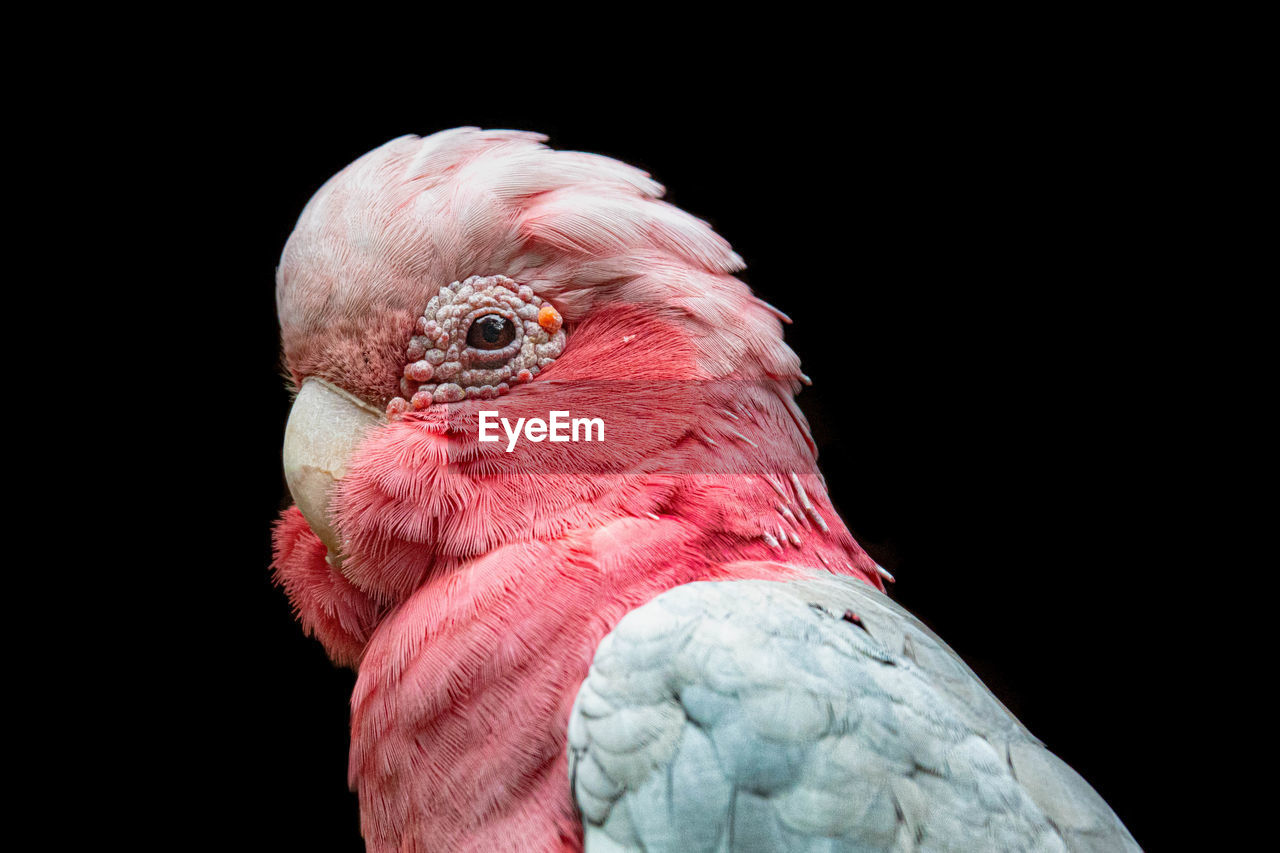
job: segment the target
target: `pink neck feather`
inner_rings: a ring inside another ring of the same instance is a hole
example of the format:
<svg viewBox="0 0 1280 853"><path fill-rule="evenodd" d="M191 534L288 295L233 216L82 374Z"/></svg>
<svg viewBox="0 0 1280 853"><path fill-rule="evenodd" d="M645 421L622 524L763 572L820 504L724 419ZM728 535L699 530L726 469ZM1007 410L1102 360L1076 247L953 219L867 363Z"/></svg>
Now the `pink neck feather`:
<svg viewBox="0 0 1280 853"><path fill-rule="evenodd" d="M491 506L560 506L554 516L538 515L526 534L473 555L430 553L429 542L378 540L382 557L347 572L357 578L399 559L428 560L404 595L394 594L400 582L359 589L325 563L323 546L288 514L277 532L278 571L307 624L342 663L359 657L359 678L353 699L351 783L361 794L363 831L370 850L397 849L405 837L415 838L422 849L497 850L538 840L546 850L580 850L579 824L571 809L564 751L568 712L598 643L625 613L665 590L690 581L750 577L783 578L810 566L851 574L880 587L873 565L833 510L808 448L799 437L790 444L794 476L766 472L729 476L668 474L616 477L558 475L569 499L540 500L536 482L512 501L511 481L501 483L506 504L479 490L460 496L462 477L397 488L422 506L423 488L439 488L451 508L466 500L492 518ZM421 448L407 450L396 442L427 440L437 453L448 439L433 423L383 430L388 446L368 448L353 465L344 521L374 526L379 536L416 529L398 511L385 467L369 469L369 461L396 458L421 477L442 470L425 466ZM740 411L702 425L711 436L732 429L742 450L777 451L777 423ZM693 439L680 443L691 471L707 470L720 445ZM435 519L420 519L418 531L440 545ZM494 531L477 525L465 529L481 542L497 538ZM357 498L365 514L351 508Z"/></svg>
<svg viewBox="0 0 1280 853"><path fill-rule="evenodd" d="M832 534L807 535L802 549L786 548L791 565L762 561L779 554L767 543L736 540L729 531L706 527L706 494L692 494L658 519L621 517L601 527L578 529L555 541L513 544L493 551L458 571L433 577L381 623L365 651L353 700L351 783L360 791L365 836L371 850L396 849L405 833L416 838L423 849L500 850L541 840L543 850L580 849L580 830L570 804L564 741L569 710L599 641L625 613L670 587L696 580L792 576L800 567L821 565L815 557L844 527L828 522ZM754 493L741 491L734 496L766 502L777 494L762 482ZM873 575L860 565L852 570L870 582ZM817 486L821 510L835 520ZM844 552L859 564L866 555Z"/></svg>
<svg viewBox="0 0 1280 853"><path fill-rule="evenodd" d="M700 413L697 428L666 449L651 474L590 475L557 470L548 481L525 470L491 481L460 475L458 458L432 469L419 445L426 441L441 463L448 458L448 429L436 423L412 423L382 431L386 445L369 448L354 462L343 502L345 529L356 553L349 574L389 610L364 649L353 705L350 783L360 791L365 836L371 850L392 849L410 835L425 849L505 850L512 840L541 841L545 849L579 849L578 822L571 809L564 751L568 712L598 643L625 613L667 589L695 580L787 576L806 567L829 568L880 585L872 564L832 509L809 450L793 424L788 432L778 421L792 415L753 392L716 416ZM767 470L735 475L713 473L729 446L747 460L768 460ZM380 572L408 558L418 565L417 575L397 571L389 584ZM403 514L391 495L411 497L415 514ZM445 519L420 515L434 505L456 513ZM475 518L458 523L459 506L475 508ZM408 470L428 481L396 479ZM386 459L400 459L405 468L386 468ZM487 543L480 553L465 553L476 542Z"/></svg>

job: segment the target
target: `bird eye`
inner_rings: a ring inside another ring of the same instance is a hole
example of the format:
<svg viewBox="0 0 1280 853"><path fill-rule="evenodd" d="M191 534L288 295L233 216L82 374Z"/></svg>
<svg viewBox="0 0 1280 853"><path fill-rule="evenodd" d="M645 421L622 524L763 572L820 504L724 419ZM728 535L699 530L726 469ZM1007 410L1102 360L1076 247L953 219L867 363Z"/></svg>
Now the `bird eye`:
<svg viewBox="0 0 1280 853"><path fill-rule="evenodd" d="M476 318L471 324L467 337L467 344L479 350L496 350L507 346L514 339L516 332L514 325L510 320L499 314L489 314Z"/></svg>
<svg viewBox="0 0 1280 853"><path fill-rule="evenodd" d="M390 399L388 415L421 410L433 404L458 402L465 399L490 399L508 393L514 385L530 381L562 355L566 340L565 320L556 309L537 296L530 287L501 275L475 276L444 286L428 301L405 351L406 360L400 382L401 395Z"/></svg>

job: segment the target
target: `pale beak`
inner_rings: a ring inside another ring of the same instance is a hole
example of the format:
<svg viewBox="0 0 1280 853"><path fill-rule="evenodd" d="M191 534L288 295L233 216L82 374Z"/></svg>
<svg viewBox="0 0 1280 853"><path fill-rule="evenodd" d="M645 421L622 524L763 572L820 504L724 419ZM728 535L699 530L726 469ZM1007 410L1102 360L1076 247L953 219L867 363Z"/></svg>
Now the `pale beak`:
<svg viewBox="0 0 1280 853"><path fill-rule="evenodd" d="M285 431L283 454L284 471L289 490L312 530L327 546L331 563L338 563L341 553L341 544L333 524L331 503L337 483L345 477L348 459L370 429L386 422L385 414L327 381L313 377L305 380L293 404Z"/></svg>

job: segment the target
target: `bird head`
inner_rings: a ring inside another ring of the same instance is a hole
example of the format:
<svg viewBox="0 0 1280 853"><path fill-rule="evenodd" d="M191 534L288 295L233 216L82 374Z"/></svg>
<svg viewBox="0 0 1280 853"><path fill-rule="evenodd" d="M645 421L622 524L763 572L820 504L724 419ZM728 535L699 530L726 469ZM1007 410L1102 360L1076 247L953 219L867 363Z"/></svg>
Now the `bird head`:
<svg viewBox="0 0 1280 853"><path fill-rule="evenodd" d="M782 316L734 276L744 262L706 223L660 200L663 189L644 172L603 156L549 149L539 134L460 128L424 138L401 137L365 155L331 178L308 203L284 249L277 275L277 304L286 364L297 394L286 431L285 468L292 494L311 529L349 580L383 606L401 600L428 577L515 542L562 537L622 516L662 518L675 507L713 521L723 536L761 544L761 528L753 502L729 500L737 478L761 476L783 484L788 472L815 472L813 444L793 398L804 378L796 355L782 342ZM552 412L603 422L601 441L509 440L509 425L548 419ZM482 440L482 411L494 422L498 440Z"/></svg>

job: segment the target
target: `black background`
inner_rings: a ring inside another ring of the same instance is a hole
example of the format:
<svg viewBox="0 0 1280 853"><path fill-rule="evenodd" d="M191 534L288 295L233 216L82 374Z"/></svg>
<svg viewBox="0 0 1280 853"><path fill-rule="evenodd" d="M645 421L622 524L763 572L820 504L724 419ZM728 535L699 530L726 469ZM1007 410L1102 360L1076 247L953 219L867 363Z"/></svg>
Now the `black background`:
<svg viewBox="0 0 1280 853"><path fill-rule="evenodd" d="M285 87L257 99L214 99L188 138L199 158L199 198L178 185L172 202L202 213L181 246L199 279L174 299L219 341L206 411L192 422L206 437L196 474L209 509L193 525L217 531L218 543L191 555L197 613L174 641L204 655L188 711L200 716L208 746L197 769L219 806L209 822L269 849L360 850L357 803L346 787L348 700L355 675L332 667L316 642L303 638L283 594L269 583L270 525L288 500L278 460L288 401L280 366L273 297L274 264L304 203L327 178L357 156L396 136L466 125L540 130L554 147L607 154L640 166L668 187L668 200L710 222L748 262L744 281L795 320L785 333L815 385L801 393L834 503L863 546L899 579L890 593L946 639L1023 722L1098 789L1145 847L1165 832L1162 797L1177 784L1163 768L1172 758L1163 722L1182 689L1167 646L1169 626L1185 625L1186 607L1171 605L1175 590L1199 569L1177 554L1177 541L1193 534L1159 511L1175 477L1165 464L1159 395L1172 368L1144 331L1158 306L1134 274L1140 262L1129 253L1146 148L1125 105L1080 107L1060 93L1014 89L981 94L940 77L902 91L884 86L740 92L732 103L719 96L734 83L723 76L686 85L678 108L669 89L629 88L602 102L578 91L555 98L489 93L453 98L298 95Z"/></svg>

